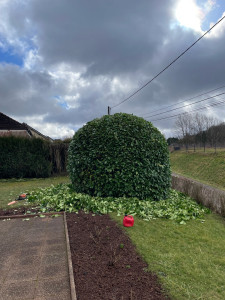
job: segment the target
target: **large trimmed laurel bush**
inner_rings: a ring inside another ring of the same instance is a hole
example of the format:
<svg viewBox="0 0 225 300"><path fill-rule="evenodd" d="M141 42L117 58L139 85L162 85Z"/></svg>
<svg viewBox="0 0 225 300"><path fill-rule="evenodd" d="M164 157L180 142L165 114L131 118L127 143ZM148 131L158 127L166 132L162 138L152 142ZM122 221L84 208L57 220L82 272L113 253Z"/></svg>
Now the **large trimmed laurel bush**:
<svg viewBox="0 0 225 300"><path fill-rule="evenodd" d="M142 118L127 114L121 113L103 117L89 122L76 132L70 144L68 159L68 169L73 186L76 192L91 194L92 196L135 197L142 199L150 198L156 200L165 199L169 191L171 178L168 147L164 137L152 124Z"/></svg>

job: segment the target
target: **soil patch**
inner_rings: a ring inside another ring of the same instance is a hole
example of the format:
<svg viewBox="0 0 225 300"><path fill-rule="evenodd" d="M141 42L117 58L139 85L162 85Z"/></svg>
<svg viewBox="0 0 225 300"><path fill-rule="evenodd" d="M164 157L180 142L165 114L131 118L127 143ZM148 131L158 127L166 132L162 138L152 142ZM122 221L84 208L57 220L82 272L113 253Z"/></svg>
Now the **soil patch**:
<svg viewBox="0 0 225 300"><path fill-rule="evenodd" d="M90 213L79 212L78 214L74 213L67 214L67 222L71 251L76 290L78 300L106 300L148 300L152 299L157 300L170 299L163 291L158 281L157 276L147 271L147 265L137 253L135 248L126 234L108 215L94 215Z"/></svg>
<svg viewBox="0 0 225 300"><path fill-rule="evenodd" d="M21 207L17 207L8 209L1 209L0 212L0 216L4 216L19 215L23 215L28 214L32 213L32 214L41 212L39 208L37 207L31 207L25 206L27 207L22 206ZM27 212L28 210L28 213Z"/></svg>

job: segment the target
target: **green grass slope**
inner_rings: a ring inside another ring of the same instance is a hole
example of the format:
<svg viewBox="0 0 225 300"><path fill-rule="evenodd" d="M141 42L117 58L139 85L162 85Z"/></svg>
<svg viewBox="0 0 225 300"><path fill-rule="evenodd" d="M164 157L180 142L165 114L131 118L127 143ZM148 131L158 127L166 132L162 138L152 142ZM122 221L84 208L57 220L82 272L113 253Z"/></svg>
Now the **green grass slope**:
<svg viewBox="0 0 225 300"><path fill-rule="evenodd" d="M136 247L137 250L148 264L148 270L157 274L166 291L173 300L214 300L225 299L225 291L224 287L225 277L225 258L224 254L225 241L224 237L225 231L224 220L215 214L205 215L205 222L202 223L197 220L192 220L184 226L177 224L170 220L157 219L146 222L135 216L134 227L128 228L124 228ZM122 218L113 213L111 217L117 221L122 227Z"/></svg>
<svg viewBox="0 0 225 300"><path fill-rule="evenodd" d="M186 153L185 151L176 151L170 154L170 157L172 172L200 181L204 183L221 189L225 189L225 150L221 150L217 153L209 152L190 152Z"/></svg>

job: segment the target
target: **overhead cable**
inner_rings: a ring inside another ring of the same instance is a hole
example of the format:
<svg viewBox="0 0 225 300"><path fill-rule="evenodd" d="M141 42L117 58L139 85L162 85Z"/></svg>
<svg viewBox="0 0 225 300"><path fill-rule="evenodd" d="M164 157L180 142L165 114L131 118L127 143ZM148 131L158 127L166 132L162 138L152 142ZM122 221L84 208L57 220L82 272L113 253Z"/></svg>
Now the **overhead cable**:
<svg viewBox="0 0 225 300"><path fill-rule="evenodd" d="M129 100L129 99L135 95L139 92L149 84L166 70L173 64L182 56L198 42L207 34L216 26L225 18L225 16L224 16L217 22L207 31L199 38L184 51L175 59L161 71L150 80L147 82L142 86L134 92L129 96L117 104L113 106L110 107L113 108L114 108Z"/></svg>
<svg viewBox="0 0 225 300"><path fill-rule="evenodd" d="M222 100L222 101L215 103L203 106L199 108L197 108L188 112L181 113L174 115L158 119L152 120L150 121L153 122L167 119L171 119L180 115L183 115L195 112L196 111L197 111L211 107L217 106L221 105L225 103L225 99Z"/></svg>
<svg viewBox="0 0 225 300"><path fill-rule="evenodd" d="M225 92L218 94L204 99L200 100L187 104L184 105L176 108L171 109L167 111L151 115L144 117L146 118L153 117L163 114L173 111L186 107L190 106L197 103L203 102L216 97L220 96L225 94Z"/></svg>
<svg viewBox="0 0 225 300"><path fill-rule="evenodd" d="M166 106L163 107L155 110L151 112L152 113L154 113L161 110L164 110L171 107L178 105L178 104L186 102L194 99L204 95L220 89L225 88L225 85L222 86L203 93L193 97L189 98L185 100L180 101L175 104L173 104ZM142 114L141 117L143 117L149 114L150 112L148 113Z"/></svg>

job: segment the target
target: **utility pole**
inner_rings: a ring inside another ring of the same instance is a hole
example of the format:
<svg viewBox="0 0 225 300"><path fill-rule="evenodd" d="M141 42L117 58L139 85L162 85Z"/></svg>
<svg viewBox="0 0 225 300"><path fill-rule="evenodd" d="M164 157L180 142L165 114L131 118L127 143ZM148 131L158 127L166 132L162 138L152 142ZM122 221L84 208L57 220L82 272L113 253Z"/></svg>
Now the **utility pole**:
<svg viewBox="0 0 225 300"><path fill-rule="evenodd" d="M108 106L108 115L112 114L111 113L111 107Z"/></svg>

